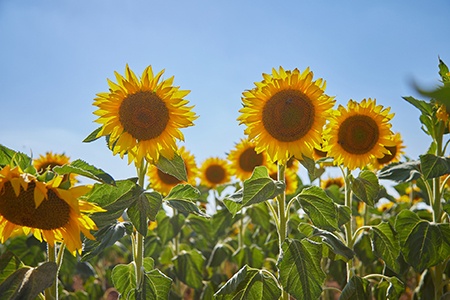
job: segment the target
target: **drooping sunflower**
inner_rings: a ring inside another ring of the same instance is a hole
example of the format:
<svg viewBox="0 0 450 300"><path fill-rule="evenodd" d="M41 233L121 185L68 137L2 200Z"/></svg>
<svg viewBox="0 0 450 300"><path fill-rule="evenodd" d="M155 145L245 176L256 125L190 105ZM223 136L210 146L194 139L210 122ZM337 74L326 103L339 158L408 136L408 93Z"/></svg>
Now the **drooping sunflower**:
<svg viewBox="0 0 450 300"><path fill-rule="evenodd" d="M292 194L296 192L298 187L298 180L296 172L290 169L286 168L285 171L285 177L284 179L286 187L285 190L286 195L288 195ZM272 165L269 169L268 167L269 173L269 177L270 177L274 180L278 180L278 170L277 166Z"/></svg>
<svg viewBox="0 0 450 300"><path fill-rule="evenodd" d="M297 69L285 71L281 66L277 72L274 68L271 74L263 74L264 81L255 83L256 88L244 92L242 98L243 106L240 110L241 115L237 118L239 122L247 126L244 132L248 135L249 139L255 141L257 153L266 151L272 163L276 161L285 164L293 156L301 158L303 154L309 157L314 145L321 142L321 134L329 114L335 102L333 97L327 96L324 92L326 83L321 79L313 81L313 73L308 68L302 72Z"/></svg>
<svg viewBox="0 0 450 300"><path fill-rule="evenodd" d="M404 150L405 146L403 143L402 137L401 137L400 133L397 133L392 136L392 140L396 144L392 146L385 146L386 149L390 152L389 154L385 154L383 157L379 158L375 158L372 163L373 167L376 169L380 169L384 166L389 164L392 163L400 161L401 157L401 156L405 154Z"/></svg>
<svg viewBox="0 0 450 300"><path fill-rule="evenodd" d="M80 233L91 239L95 239L90 232L97 227L88 214L105 210L91 203L77 199L91 190L88 186L79 186L66 189L58 188L63 176L58 176L46 183L38 181L34 176L23 172L17 167L11 168L8 164L0 172L0 242L4 243L10 236L22 233L27 234L31 233L41 241L45 241L50 245L54 246L55 242L63 242L72 254L81 253L82 245Z"/></svg>
<svg viewBox="0 0 450 300"><path fill-rule="evenodd" d="M155 75L150 65L144 70L139 80L127 64L124 77L115 72L117 83L108 80L110 91L106 93L98 93L93 104L99 108L93 113L100 117L95 121L103 125L96 137L106 136L110 147L114 155L118 154L122 157L127 154L129 164L133 160L138 163L144 158L150 161L157 161L160 154L168 158L172 158L176 149L176 140L184 140L184 136L179 129L194 125L193 121L198 117L191 110L193 106L187 106L188 101L183 98L191 92L187 90L180 90L179 87L173 86L173 76L166 80L161 79L164 69Z"/></svg>
<svg viewBox="0 0 450 300"><path fill-rule="evenodd" d="M230 170L232 175L236 176L237 179L243 181L251 177L252 174L255 167L262 166L267 164L267 158L264 152L257 153L255 149L255 143L250 141L247 139L241 139L239 143L237 143L234 149L230 151L228 155L228 159L230 163Z"/></svg>
<svg viewBox="0 0 450 300"><path fill-rule="evenodd" d="M202 163L199 171L200 183L205 186L210 188L214 188L221 185L231 182L231 173L228 161L224 159L216 157L210 157Z"/></svg>
<svg viewBox="0 0 450 300"><path fill-rule="evenodd" d="M179 155L183 158L185 165L187 178L187 182L182 181L171 175L163 172L154 165L153 164L149 165L147 174L150 180L150 186L155 190L159 192L164 195L168 194L172 188L178 184L184 183L188 183L192 185L196 185L196 181L198 174L198 170L195 159L194 155L183 146L181 146L177 151Z"/></svg>
<svg viewBox="0 0 450 300"><path fill-rule="evenodd" d="M324 150L328 152L328 156L333 157L336 165L342 164L352 170L366 166L375 158L382 158L385 154L389 154L389 150L385 146L395 146L395 143L391 140L392 134L390 121L394 114L389 114L390 109L376 104L376 100L368 99L363 99L360 103L350 100L347 105L347 108L340 105L336 111L334 111L334 116L327 125L325 136L327 143Z"/></svg>

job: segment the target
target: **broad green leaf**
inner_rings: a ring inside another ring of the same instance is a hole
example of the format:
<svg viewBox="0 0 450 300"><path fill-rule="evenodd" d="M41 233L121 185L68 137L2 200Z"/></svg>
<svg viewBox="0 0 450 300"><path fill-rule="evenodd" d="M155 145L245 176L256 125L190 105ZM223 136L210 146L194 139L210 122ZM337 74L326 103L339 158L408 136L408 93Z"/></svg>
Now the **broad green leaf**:
<svg viewBox="0 0 450 300"><path fill-rule="evenodd" d="M175 154L173 158L169 159L163 156L161 156L156 164L156 167L160 170L165 173L173 176L179 180L182 181L187 181L187 174L184 161L180 155L176 154Z"/></svg>
<svg viewBox="0 0 450 300"><path fill-rule="evenodd" d="M217 267L221 265L224 261L231 258L231 251L230 246L226 246L228 245L222 243L218 243L214 248L211 253L211 254L207 263L207 267Z"/></svg>
<svg viewBox="0 0 450 300"><path fill-rule="evenodd" d="M410 162L393 163L386 166L381 169L378 173L378 178L380 179L391 180L397 182L410 182L418 179L421 177L420 168L420 161L408 161Z"/></svg>
<svg viewBox="0 0 450 300"><path fill-rule="evenodd" d="M83 251L83 255L82 260L86 261L94 257L103 251L103 250L112 245L123 237L132 233L133 231L133 226L128 222L119 222L115 221L115 223L109 225L102 228L98 231L93 234L96 240L85 239L85 243Z"/></svg>
<svg viewBox="0 0 450 300"><path fill-rule="evenodd" d="M340 227L350 221L350 220L352 216L351 209L348 207L344 205L342 205L336 204L337 211L338 215L337 220L338 218L338 226Z"/></svg>
<svg viewBox="0 0 450 300"><path fill-rule="evenodd" d="M302 190L302 191L297 197L302 207L310 218L315 226L326 230L331 231L339 230L338 223L338 215L337 208L331 198L327 196L326 192L322 189L316 186L312 186Z"/></svg>
<svg viewBox="0 0 450 300"><path fill-rule="evenodd" d="M234 217L243 207L242 201L243 197L243 190L241 189L230 195L225 196L223 203L224 203L226 207L233 216Z"/></svg>
<svg viewBox="0 0 450 300"><path fill-rule="evenodd" d="M400 245L390 224L386 222L382 222L376 226L372 226L370 231L372 236L373 245L373 249L376 254L379 258L383 259L387 266L397 273L400 271L400 265L398 259L400 252Z"/></svg>
<svg viewBox="0 0 450 300"><path fill-rule="evenodd" d="M450 82L450 74L449 69L445 63L439 58L439 66L438 64L439 70L439 74L441 77L441 78L445 85L446 84Z"/></svg>
<svg viewBox="0 0 450 300"><path fill-rule="evenodd" d="M318 299L322 292L322 286L326 277L325 273L321 270L322 248L321 244L316 243L308 239L296 240L287 239L282 246L282 252L279 259L278 264L280 283L288 293L298 299L313 300Z"/></svg>
<svg viewBox="0 0 450 300"><path fill-rule="evenodd" d="M306 156L302 156L304 157L300 160L299 160L301 164L305 167L308 173L309 178L311 182L320 177L325 171L325 169L323 168L317 168L316 163L313 159Z"/></svg>
<svg viewBox="0 0 450 300"><path fill-rule="evenodd" d="M273 276L264 273L265 271L244 266L215 293L216 299L224 299L243 300L247 299L262 300L271 300L278 299L281 295L281 291Z"/></svg>
<svg viewBox="0 0 450 300"><path fill-rule="evenodd" d="M375 203L375 200L380 190L380 186L377 177L372 171L364 170L359 173L358 177L353 179L351 183L351 189L353 193L356 197L370 206L373 207Z"/></svg>
<svg viewBox="0 0 450 300"><path fill-rule="evenodd" d="M417 91L421 94L423 95L431 98L438 103L441 104L445 105L447 112L450 112L450 84L445 84L438 87L433 90L425 90L420 88L416 86Z"/></svg>
<svg viewBox="0 0 450 300"><path fill-rule="evenodd" d="M203 286L203 271L205 263L205 259L202 255L198 250L195 249L188 252L187 251L183 251L173 259L176 274L178 279L196 290L200 290Z"/></svg>
<svg viewBox="0 0 450 300"><path fill-rule="evenodd" d="M209 220L212 228L212 233L214 237L214 239L220 239L223 235L227 234L229 229L234 221L233 218L232 214L226 209L221 209L217 211L216 211Z"/></svg>
<svg viewBox="0 0 450 300"><path fill-rule="evenodd" d="M164 245L178 234L184 224L185 218L182 214L177 214L171 217L165 216L159 219L157 219L158 225L155 231L160 239L161 239L162 244Z"/></svg>
<svg viewBox="0 0 450 300"><path fill-rule="evenodd" d="M113 269L111 274L111 278L114 286L121 295L121 298L127 299L131 299L131 294L136 288L136 277L135 266L134 261L126 265L122 264L116 265Z"/></svg>
<svg viewBox="0 0 450 300"><path fill-rule="evenodd" d="M450 158L436 156L432 154L427 154L423 155L420 155L420 160L422 173L425 179L429 179L439 177L446 174L450 174Z"/></svg>
<svg viewBox="0 0 450 300"><path fill-rule="evenodd" d="M253 224L261 226L265 231L270 231L271 223L272 217L271 219L267 205L264 203L259 203L261 204L254 205L250 207L246 210L246 215L248 215L251 219Z"/></svg>
<svg viewBox="0 0 450 300"><path fill-rule="evenodd" d="M200 197L200 192L194 187L188 184L179 184L173 188L167 196L162 200L166 201L164 202L173 208L179 210L180 212L191 213L204 217L209 217L207 214L200 210L200 208L196 205L194 201L197 201Z"/></svg>
<svg viewBox="0 0 450 300"><path fill-rule="evenodd" d="M147 198L144 194L141 194L136 201L132 203L130 207L127 210L127 214L130 220L138 232L144 236L146 236L148 231L148 216L151 212L150 213L151 208Z"/></svg>
<svg viewBox="0 0 450 300"><path fill-rule="evenodd" d="M88 143L94 141L98 139L103 136L98 136L98 133L101 131L102 127L101 125L100 127L96 129L87 136L82 142Z"/></svg>
<svg viewBox="0 0 450 300"><path fill-rule="evenodd" d="M14 300L25 299L34 299L47 288L54 284L55 282L57 271L57 265L53 262L46 262L35 268L25 267L19 269L7 277L0 285L0 299L10 299Z"/></svg>
<svg viewBox="0 0 450 300"><path fill-rule="evenodd" d="M262 268L264 263L265 255L262 249L259 247L255 245L247 246L248 245L243 245L242 247L238 249L234 254L233 252L233 258L237 263L238 267L245 266L243 265L248 265L249 267L258 268Z"/></svg>
<svg viewBox="0 0 450 300"><path fill-rule="evenodd" d="M353 276L343 289L340 297L339 300L365 300L370 299L370 290L369 286L370 284L369 280L357 276Z"/></svg>
<svg viewBox="0 0 450 300"><path fill-rule="evenodd" d="M274 198L278 195L284 192L285 186L283 182L273 180L269 176L267 168L263 166L259 166L254 169L254 171L249 179L244 181L243 192L242 205L247 206L265 201Z"/></svg>
<svg viewBox="0 0 450 300"><path fill-rule="evenodd" d="M144 195L147 199L148 207L147 213L147 217L152 221L156 221L156 216L160 210L162 206L162 195L156 192L145 192Z"/></svg>
<svg viewBox="0 0 450 300"><path fill-rule="evenodd" d="M110 224L119 218L128 207L132 205L143 191L133 180L118 180L115 186L104 184L95 184L93 189L88 196L88 201L95 203L107 211L105 212L100 212L95 214L91 217L96 223L98 228L101 228Z"/></svg>
<svg viewBox="0 0 450 300"><path fill-rule="evenodd" d="M330 248L335 254L340 255L346 258L346 259L350 259L356 254L351 249L346 246L340 238L331 232L320 229L316 227L314 227L313 236L320 236L322 240L322 242Z"/></svg>
<svg viewBox="0 0 450 300"><path fill-rule="evenodd" d="M60 175L73 174L77 174L106 184L115 185L115 180L108 174L101 169L89 164L81 159L77 159L69 164L62 166L57 166L52 169Z"/></svg>
<svg viewBox="0 0 450 300"><path fill-rule="evenodd" d="M149 272L145 272L143 284L139 291L136 294L136 299L168 300L169 294L172 284L172 280L163 273L157 269L156 269Z"/></svg>
<svg viewBox="0 0 450 300"><path fill-rule="evenodd" d="M33 236L17 235L19 236L12 237L8 239L7 249L16 255L21 261L24 265L31 266L36 266L46 259L45 251L46 252L46 242L43 243L39 241Z"/></svg>
<svg viewBox="0 0 450 300"><path fill-rule="evenodd" d="M432 114L432 107L433 107L431 103L421 100L416 99L413 97L403 97L404 101L405 100L420 110L423 115L428 115L428 116Z"/></svg>
<svg viewBox="0 0 450 300"><path fill-rule="evenodd" d="M11 165L11 167L18 166L23 170L25 170L29 168L32 164L32 159L27 155L23 153L15 151L0 144L0 167L3 167L7 165Z"/></svg>
<svg viewBox="0 0 450 300"><path fill-rule="evenodd" d="M17 256L10 251L7 251L1 255L0 258L0 282L3 282L7 277L13 273L18 269L22 267L24 267L24 265Z"/></svg>
<svg viewBox="0 0 450 300"><path fill-rule="evenodd" d="M369 265L373 263L377 258L376 258L372 248L371 241L371 240L368 233L365 231L358 235L354 244L353 250L354 250L357 256L364 264Z"/></svg>
<svg viewBox="0 0 450 300"><path fill-rule="evenodd" d="M408 210L404 210L396 217L395 228L400 242L401 250L406 260L416 271L421 272L425 269L435 265L442 261L440 252L443 248L443 238L440 230L437 226L419 218L415 213Z"/></svg>
<svg viewBox="0 0 450 300"><path fill-rule="evenodd" d="M200 209L196 204L188 200L179 199L181 200L179 200L169 200L165 201L167 205L179 211L179 212L190 213L207 218L211 217Z"/></svg>

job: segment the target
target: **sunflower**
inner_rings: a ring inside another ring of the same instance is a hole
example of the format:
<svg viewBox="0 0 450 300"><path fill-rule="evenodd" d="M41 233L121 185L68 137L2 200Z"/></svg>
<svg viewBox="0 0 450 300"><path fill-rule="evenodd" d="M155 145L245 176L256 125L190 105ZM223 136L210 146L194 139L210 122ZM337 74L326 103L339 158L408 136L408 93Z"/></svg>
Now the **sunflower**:
<svg viewBox="0 0 450 300"><path fill-rule="evenodd" d="M106 136L110 147L114 155L118 154L122 157L128 153L128 164L132 161L139 163L144 158L150 161L158 161L160 154L168 158L172 158L176 149L176 139L184 141L184 137L179 128L191 127L197 116L191 110L193 106L185 106L189 102L183 98L191 92L172 85L174 77L165 80L161 79L164 70L154 75L151 66L147 67L139 80L127 64L124 77L115 72L117 83L108 80L110 91L106 93L98 93L93 104L99 108L93 113L100 117L95 121L102 125L96 137Z"/></svg>
<svg viewBox="0 0 450 300"><path fill-rule="evenodd" d="M230 151L228 155L228 159L230 163L230 170L232 175L236 176L238 179L243 181L251 177L252 174L255 167L260 166L266 165L267 161L266 154L263 152L257 153L255 149L255 143L250 141L247 139L241 139L239 143L237 143L234 149Z"/></svg>
<svg viewBox="0 0 450 300"><path fill-rule="evenodd" d="M33 160L33 165L37 171L37 172L41 174L47 170L51 170L55 167L58 166L62 166L70 163L70 158L63 153L61 154L57 154L50 151L45 153L45 155L40 155L39 158ZM71 183L73 184L77 183L77 179L76 178L77 174L70 174L69 178Z"/></svg>
<svg viewBox="0 0 450 300"><path fill-rule="evenodd" d="M298 69L285 71L281 66L277 72L274 68L271 74L263 74L264 80L255 84L256 88L244 92L242 98L243 106L240 110L241 115L237 119L248 127L244 131L250 139L255 141L257 153L266 151L271 161L277 161L284 165L292 156L301 158L303 154L309 156L315 144L321 143L321 132L335 101L333 97L329 97L324 93L325 83L321 78L313 82L313 74L308 68L301 73Z"/></svg>
<svg viewBox="0 0 450 300"><path fill-rule="evenodd" d="M178 184L184 183L188 183L195 186L198 173L198 169L196 163L194 155L189 152L184 146L183 146L178 149L178 154L183 158L185 165L187 178L187 182L182 181L171 175L163 172L156 167L155 165L151 164L148 169L147 175L149 176L150 180L150 186L155 190L165 195L169 193L172 188Z"/></svg>
<svg viewBox="0 0 450 300"><path fill-rule="evenodd" d="M340 105L334 113L334 116L327 125L325 134L327 145L324 150L328 152L328 156L333 157L336 165L342 164L352 170L366 166L375 158L382 158L385 154L389 154L389 150L385 147L395 146L395 143L391 140L392 134L390 121L394 115L389 113L390 108L383 109L382 105L376 105L376 100L369 99L365 99L358 103L352 100L349 101L346 108Z"/></svg>
<svg viewBox="0 0 450 300"><path fill-rule="evenodd" d="M286 168L285 171L285 177L284 179L286 187L285 192L287 196L296 192L298 187L298 180L296 172L290 169ZM269 177L270 177L274 180L278 180L278 170L277 166L272 165L269 169Z"/></svg>
<svg viewBox="0 0 450 300"><path fill-rule="evenodd" d="M227 160L222 158L214 157L210 157L202 163L199 171L200 175L200 182L201 184L210 188L214 188L220 185L226 184L226 183L230 182L231 178L231 173L229 165Z"/></svg>
<svg viewBox="0 0 450 300"><path fill-rule="evenodd" d="M82 247L80 232L90 239L94 239L89 230L96 230L96 225L87 214L104 210L94 204L77 199L91 190L89 186L79 186L68 189L58 188L63 176L58 176L46 183L38 181L34 176L23 172L17 167L12 168L7 165L0 172L0 242L4 243L10 236L22 233L27 234L31 233L41 241L45 241L50 245L54 246L55 242L63 242L72 254L81 253Z"/></svg>
<svg viewBox="0 0 450 300"><path fill-rule="evenodd" d="M392 140L396 144L392 146L385 146L386 149L390 152L389 154L385 154L383 157L379 158L375 158L372 163L372 164L375 169L380 169L384 166L391 163L397 162L400 160L401 156L405 154L403 150L405 147L402 139L400 133L397 133L392 136Z"/></svg>
<svg viewBox="0 0 450 300"><path fill-rule="evenodd" d="M324 180L321 180L320 184L321 188L326 189L332 186L333 185L335 185L339 188L343 188L345 184L344 179L343 177L331 177Z"/></svg>

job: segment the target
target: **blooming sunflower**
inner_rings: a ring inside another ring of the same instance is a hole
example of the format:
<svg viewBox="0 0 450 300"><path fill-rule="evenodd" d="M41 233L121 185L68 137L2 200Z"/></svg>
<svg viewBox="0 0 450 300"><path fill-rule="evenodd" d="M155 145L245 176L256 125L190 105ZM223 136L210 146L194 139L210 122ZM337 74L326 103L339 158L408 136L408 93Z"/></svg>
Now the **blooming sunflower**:
<svg viewBox="0 0 450 300"><path fill-rule="evenodd" d="M33 165L37 171L38 173L42 173L49 169L51 170L55 167L58 166L62 166L70 163L70 158L63 153L61 154L57 154L50 151L45 153L45 155L40 155L39 158L33 160ZM71 183L74 184L77 182L76 178L77 174L70 174L69 178Z"/></svg>
<svg viewBox="0 0 450 300"><path fill-rule="evenodd" d="M98 93L93 104L99 108L93 113L100 117L95 121L102 125L96 137L106 136L109 140L109 145L114 155L119 154L123 159L123 155L128 154L128 164L132 161L139 162L144 158L150 161L157 161L160 154L168 158L172 158L176 149L176 139L184 141L184 137L179 129L193 125L193 121L198 117L191 110L193 106L187 106L188 101L183 98L191 92L187 90L180 90L179 87L173 86L173 76L165 80L161 79L164 70L154 75L151 66L146 68L139 80L127 64L124 77L115 72L117 83L108 80L110 91L106 93Z"/></svg>
<svg viewBox="0 0 450 300"><path fill-rule="evenodd" d="M150 186L155 190L165 195L167 195L174 186L181 183L186 183L169 174L165 173L158 169L155 165L151 164L148 169L147 175L149 176L150 180ZM195 186L198 173L198 169L196 163L194 155L189 152L184 146L183 146L178 149L178 153L183 159L185 164L187 179L187 183Z"/></svg>
<svg viewBox="0 0 450 300"><path fill-rule="evenodd" d="M204 161L201 165L199 172L200 180L201 184L210 188L214 188L220 185L226 184L226 183L230 182L231 178L231 173L229 165L227 160L222 158L214 157L210 157Z"/></svg>
<svg viewBox="0 0 450 300"><path fill-rule="evenodd" d="M396 144L392 146L385 146L386 149L390 152L389 154L385 154L383 157L379 158L375 158L372 163L373 167L376 169L380 169L384 166L391 163L400 161L401 156L405 154L404 150L403 150L405 147L401 136L400 133L397 133L392 136L392 140Z"/></svg>
<svg viewBox="0 0 450 300"><path fill-rule="evenodd" d="M298 69L286 72L281 66L277 72L274 68L271 74L263 74L264 80L255 84L256 88L244 92L242 98L243 106L240 110L241 114L238 118L241 124L246 124L245 134L256 143L256 152L266 151L271 161L277 161L284 164L293 156L301 158L303 154L309 156L315 144L320 143L322 130L335 101L333 97L329 97L324 93L325 83L321 78L313 82L313 74L308 68L301 73Z"/></svg>
<svg viewBox="0 0 450 300"><path fill-rule="evenodd" d="M352 170L357 168L361 168L369 164L375 158L382 158L385 154L389 154L389 150L385 146L395 146L395 143L391 140L392 134L390 121L394 115L389 113L390 108L384 108L380 105L376 105L376 100L369 99L365 99L358 103L352 100L349 101L346 108L341 105L334 112L334 116L327 125L325 134L328 145L323 149L328 152L328 156L333 157L336 165L342 164Z"/></svg>
<svg viewBox="0 0 450 300"><path fill-rule="evenodd" d="M19 233L32 234L41 241L45 241L50 245L54 246L55 242L63 242L72 254L81 253L82 245L80 235L81 231L89 239L94 239L89 230L96 230L96 225L87 214L105 210L93 204L78 199L91 189L87 186L79 186L68 189L62 189L58 187L62 180L62 176L55 177L50 181L45 183L37 180L34 176L24 173L17 167L12 168L7 165L0 172L0 242L3 243L11 236Z"/></svg>
<svg viewBox="0 0 450 300"><path fill-rule="evenodd" d="M331 187L329 186L335 185L339 188L345 187L343 186L345 185L344 178L342 177L331 177L324 180L321 180L320 184L321 188L325 189Z"/></svg>
<svg viewBox="0 0 450 300"><path fill-rule="evenodd" d="M285 171L285 177L284 179L286 187L285 192L287 196L296 192L298 187L298 181L296 172L290 169L286 168ZM278 180L278 170L277 166L272 166L268 169L269 171L269 177L270 177L274 180Z"/></svg>
<svg viewBox="0 0 450 300"><path fill-rule="evenodd" d="M255 167L260 166L266 165L267 161L266 154L263 152L257 153L255 149L255 143L250 141L247 139L241 139L239 143L237 143L234 149L230 151L228 155L228 159L230 163L230 168L231 174L235 176L240 180L245 180L251 177L252 174Z"/></svg>

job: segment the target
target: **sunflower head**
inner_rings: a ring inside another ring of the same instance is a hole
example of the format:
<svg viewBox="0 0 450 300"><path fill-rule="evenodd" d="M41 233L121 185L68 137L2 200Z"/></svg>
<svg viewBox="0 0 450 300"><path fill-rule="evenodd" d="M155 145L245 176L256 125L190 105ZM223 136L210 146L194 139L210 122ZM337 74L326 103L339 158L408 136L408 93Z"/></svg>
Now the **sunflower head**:
<svg viewBox="0 0 450 300"><path fill-rule="evenodd" d="M384 154L384 156L380 158L375 158L372 163L373 167L376 169L380 169L384 166L389 164L392 163L400 161L401 156L405 154L404 149L405 147L401 136L400 133L397 133L392 136L392 140L396 144L392 146L385 146L385 147L389 152L388 154Z"/></svg>
<svg viewBox="0 0 450 300"><path fill-rule="evenodd" d="M193 106L187 106L188 102L184 98L189 92L173 85L173 77L161 80L164 70L154 75L151 65L143 71L141 78L137 77L127 64L124 77L116 72L117 83L108 80L109 93L98 93L93 104L99 108L93 113L100 117L95 121L101 125L96 137L106 136L110 147L114 155L118 154L122 157L127 154L129 163L134 160L137 164L144 159L157 162L160 154L168 158L173 157L176 147L176 141L185 139L179 128L191 126L197 117L191 110Z"/></svg>
<svg viewBox="0 0 450 300"><path fill-rule="evenodd" d="M54 167L58 166L62 166L70 163L70 158L63 153L61 154L54 153L50 151L45 153L45 155L40 155L39 158L33 160L33 165L39 174L41 174L48 170L52 170ZM76 182L77 184L76 174L70 174L68 177L73 186ZM67 178L65 175L65 179Z"/></svg>
<svg viewBox="0 0 450 300"><path fill-rule="evenodd" d="M231 182L231 173L228 161L224 159L216 157L210 157L204 161L201 165L199 172L200 179L200 183L205 186L210 188L214 188L221 185Z"/></svg>
<svg viewBox="0 0 450 300"><path fill-rule="evenodd" d="M231 174L235 176L240 180L245 180L251 177L252 174L255 167L262 166L267 164L267 158L264 152L257 153L255 149L255 143L250 141L247 139L241 139L240 143L237 143L234 149L230 151L228 155L228 159L230 163L230 168Z"/></svg>
<svg viewBox="0 0 450 300"><path fill-rule="evenodd" d="M338 187L339 188L343 188L345 184L344 179L343 177L331 177L321 181L320 184L321 188L326 189L334 185Z"/></svg>
<svg viewBox="0 0 450 300"><path fill-rule="evenodd" d="M386 154L390 153L386 147L396 146L392 139L391 125L389 122L392 118L394 114L389 114L390 108L383 109L382 105L376 105L376 100L369 99L365 99L358 103L352 100L349 101L347 107L340 105L327 125L325 133L325 137L327 144L323 150L328 151L328 156L333 157L336 165L342 164L352 170L366 166L375 158L381 158Z"/></svg>
<svg viewBox="0 0 450 300"><path fill-rule="evenodd" d="M63 189L59 187L63 179L62 176L57 176L48 182L39 182L36 177L22 172L18 167L12 168L6 166L0 172L0 242L3 243L11 236L18 233L28 234L33 233L36 238L53 246L57 242L62 242L66 244L67 248L72 254L81 253L82 247L80 232L90 239L94 239L90 231L97 227L88 214L104 210L94 204L77 199L89 192L90 186L79 186L67 189Z"/></svg>
<svg viewBox="0 0 450 300"><path fill-rule="evenodd" d="M156 166L152 164L149 166L147 174L148 174L150 181L150 187L164 195L167 195L173 187L177 185L177 184L188 183L192 185L196 185L196 181L198 174L198 170L195 159L194 155L189 152L183 145L177 151L179 155L183 158L185 165L187 178L187 182L182 181L171 175L163 172L156 167Z"/></svg>
<svg viewBox="0 0 450 300"><path fill-rule="evenodd" d="M314 145L320 143L322 130L335 101L324 93L325 83L322 79L313 80L313 73L308 69L302 72L297 69L290 71L280 67L278 71L273 69L272 74L263 74L264 81L255 83L256 88L244 92L242 98L243 106L240 110L241 115L237 118L239 122L247 126L245 132L251 140L255 141L257 153L265 151L272 162L278 161L284 165L292 156L300 157L304 154L309 156Z"/></svg>

